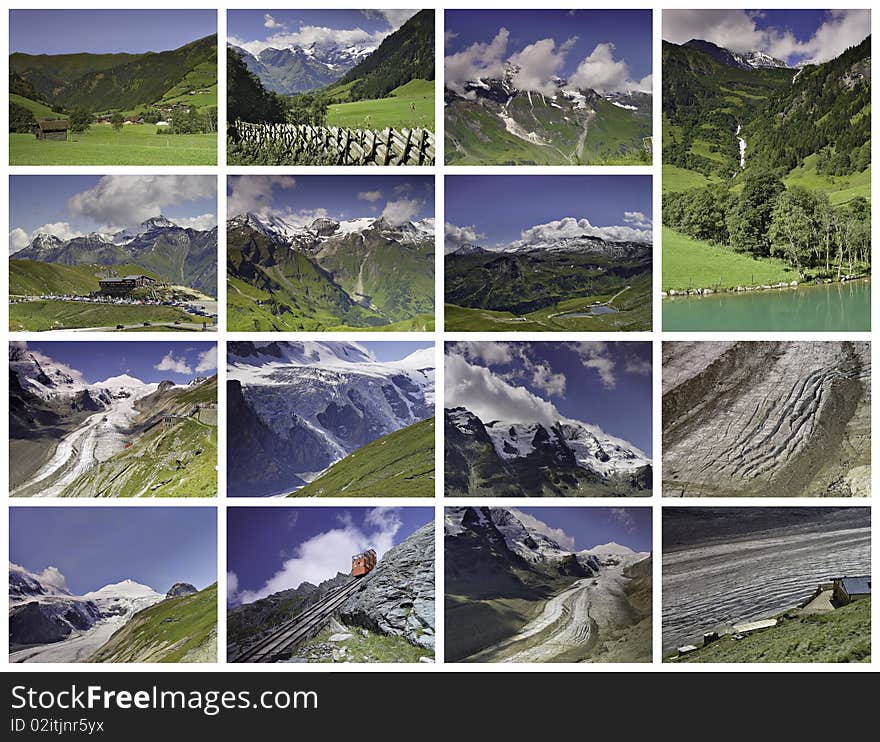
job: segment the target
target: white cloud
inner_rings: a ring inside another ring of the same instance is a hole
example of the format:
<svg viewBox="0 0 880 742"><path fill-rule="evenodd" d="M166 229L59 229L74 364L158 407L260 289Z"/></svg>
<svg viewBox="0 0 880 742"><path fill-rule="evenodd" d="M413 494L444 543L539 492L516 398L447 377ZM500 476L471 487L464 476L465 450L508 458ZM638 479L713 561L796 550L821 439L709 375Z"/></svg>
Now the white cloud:
<svg viewBox="0 0 880 742"><path fill-rule="evenodd" d="M9 232L9 253L10 255L27 247L30 243L30 235L24 230L20 228L15 228Z"/></svg>
<svg viewBox="0 0 880 742"><path fill-rule="evenodd" d="M168 352L154 368L161 371L168 371L179 374L188 374L192 373L192 368L184 358L175 358L172 352Z"/></svg>
<svg viewBox="0 0 880 742"><path fill-rule="evenodd" d="M424 202L413 199L404 199L406 198L387 202L382 212L381 217L393 225L398 226L413 219L419 212L424 205Z"/></svg>
<svg viewBox="0 0 880 742"><path fill-rule="evenodd" d="M73 214L91 219L100 224L118 228L129 227L162 213L164 208L202 199L216 199L217 182L215 176L205 175L109 175L101 178L95 187L72 196L67 205Z"/></svg>
<svg viewBox="0 0 880 742"><path fill-rule="evenodd" d="M292 176L239 176L230 178L230 192L227 198L227 215L231 217L250 212L265 213L272 205L273 191L275 187L287 190L296 186L296 180Z"/></svg>
<svg viewBox="0 0 880 742"><path fill-rule="evenodd" d="M305 581L316 585L335 576L339 572L348 573L350 569L350 556L370 548L374 549L380 559L393 545L395 536L402 526L398 508L375 508L367 513L362 526L357 526L348 512L340 518L340 527L325 531L296 546L291 557L286 559L278 570L259 589L238 591L238 579L235 580L236 591L228 594L228 602L233 605L250 603L282 590L298 588Z"/></svg>
<svg viewBox="0 0 880 742"><path fill-rule="evenodd" d="M549 427L562 417L553 404L542 399L525 388L512 385L485 367L469 363L462 355L448 354L445 363L445 407L464 407L485 422L497 419L513 422L538 422Z"/></svg>
<svg viewBox="0 0 880 742"><path fill-rule="evenodd" d="M285 28L284 24L279 22L270 14L266 13L264 16L264 27L271 29L276 29Z"/></svg>
<svg viewBox="0 0 880 742"><path fill-rule="evenodd" d="M504 60L508 45L509 33L506 28L501 28L498 33L490 43L476 43L459 52L445 57L445 86L457 93L464 96L473 97L473 93L466 93L464 86L469 81L481 78L497 78L502 76L504 72Z"/></svg>
<svg viewBox="0 0 880 742"><path fill-rule="evenodd" d="M383 195L382 191L378 190L372 191L365 191L359 192L357 196L359 200L363 200L372 203L374 203L382 199Z"/></svg>
<svg viewBox="0 0 880 742"><path fill-rule="evenodd" d="M510 512L528 528L546 536L556 542L562 547L570 551L575 550L575 541L574 537L568 535L563 529L552 527L530 514L511 507Z"/></svg>
<svg viewBox="0 0 880 742"><path fill-rule="evenodd" d="M182 217L176 217L170 220L181 227L203 231L209 230L217 225L217 218L215 213L206 213L198 216L181 218Z"/></svg>
<svg viewBox="0 0 880 742"><path fill-rule="evenodd" d="M556 87L554 78L558 76L563 67L566 55L576 41L576 38L570 38L557 47L554 39L547 38L528 45L519 52L510 57L509 62L520 69L513 76L512 80L515 87L520 90L529 91L549 96L556 94Z"/></svg>
<svg viewBox="0 0 880 742"><path fill-rule="evenodd" d="M550 368L549 364L543 363L537 363L532 370L532 385L541 390L548 396L555 396L564 397L566 388L567 379L563 373L556 373Z"/></svg>
<svg viewBox="0 0 880 742"><path fill-rule="evenodd" d="M289 210L282 213L284 220L295 226L305 226L310 224L317 219L322 218L326 218L330 215L325 208L317 208L315 209L302 209L298 211L293 211Z"/></svg>
<svg viewBox="0 0 880 742"><path fill-rule="evenodd" d="M743 53L756 49L787 61L822 62L836 57L848 48L861 42L870 32L870 10L829 10L812 36L807 41L801 41L789 30L777 27L759 28L758 21L762 16L758 12L742 10L664 10L663 15L663 38L673 43L682 44L692 39L703 39L736 52Z"/></svg>
<svg viewBox="0 0 880 742"><path fill-rule="evenodd" d="M642 91L651 92L651 79L650 75L639 81L631 81L629 67L625 60L614 58L615 44L609 42L597 44L591 53L578 66L568 82L571 86L582 89L589 88L601 93Z"/></svg>
<svg viewBox="0 0 880 742"><path fill-rule="evenodd" d="M444 46L446 46L453 40L459 36L458 33L448 29L444 31Z"/></svg>
<svg viewBox="0 0 880 742"><path fill-rule="evenodd" d="M652 372L652 363L650 358L646 358L636 355L631 355L626 358L624 365L624 370L628 373L643 376L651 376Z"/></svg>
<svg viewBox="0 0 880 742"><path fill-rule="evenodd" d="M587 218L579 219L567 217L562 219L535 226L522 231L521 240L514 242L512 246L520 246L528 244L535 244L550 240L581 237L594 237L609 241L631 241L651 244L652 240L652 231L648 229L639 229L626 226L617 226L599 227L592 225Z"/></svg>
<svg viewBox="0 0 880 742"><path fill-rule="evenodd" d="M445 252L448 253L453 251L465 244L476 244L486 236L477 232L474 225L459 227L449 222L445 222Z"/></svg>
<svg viewBox="0 0 880 742"><path fill-rule="evenodd" d="M195 371L199 373L218 369L217 368L217 346L212 346L211 348L199 354L197 364Z"/></svg>
<svg viewBox="0 0 880 742"><path fill-rule="evenodd" d="M637 211L626 211L624 214L624 222L640 228L648 229L652 229L652 219L641 212Z"/></svg>
<svg viewBox="0 0 880 742"><path fill-rule="evenodd" d="M577 355L584 368L593 370L598 374L605 388L615 388L617 379L615 375L616 363L611 354L609 346L603 342L571 342L565 346Z"/></svg>

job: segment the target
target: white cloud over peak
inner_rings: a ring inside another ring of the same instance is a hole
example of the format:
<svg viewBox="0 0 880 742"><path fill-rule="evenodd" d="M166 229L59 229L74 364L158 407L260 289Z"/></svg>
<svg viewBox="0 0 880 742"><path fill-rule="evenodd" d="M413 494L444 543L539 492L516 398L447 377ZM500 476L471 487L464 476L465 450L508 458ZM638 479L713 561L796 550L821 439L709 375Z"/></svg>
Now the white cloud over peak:
<svg viewBox="0 0 880 742"><path fill-rule="evenodd" d="M276 187L286 190L296 187L296 179L289 176L245 176L230 177L230 192L227 199L227 213L229 217L240 215L249 212L261 213L267 211L271 206L273 198L273 192Z"/></svg>
<svg viewBox="0 0 880 742"><path fill-rule="evenodd" d="M827 11L823 20L809 39L801 41L790 30L770 26L762 29L758 23L762 16L759 12L733 9L689 10L664 10L663 15L663 39L680 45L692 39L706 40L738 53L745 53L756 49L790 62L817 63L827 61L839 55L848 48L861 42L871 31L870 13L868 9Z"/></svg>
<svg viewBox="0 0 880 742"><path fill-rule="evenodd" d="M513 75L512 82L517 89L538 93L549 96L556 94L556 87L554 78L558 77L562 71L566 56L577 39L572 37L557 47L554 39L547 38L528 45L521 51L511 56L508 62L520 69Z"/></svg>
<svg viewBox="0 0 880 742"><path fill-rule="evenodd" d="M285 28L284 24L279 22L270 14L266 13L264 16L264 27L271 29L276 29Z"/></svg>
<svg viewBox="0 0 880 742"><path fill-rule="evenodd" d="M358 526L348 512L342 515L338 527L327 530L297 545L290 556L285 559L279 568L259 589L238 591L239 581L234 571L227 575L227 584L235 586L235 590L227 591L228 602L232 605L251 603L279 591L297 588L305 582L316 585L335 576L339 572L348 573L350 569L350 556L370 548L374 549L379 559L394 545L394 538L402 526L398 508L374 508L366 514L362 525Z"/></svg>
<svg viewBox="0 0 880 742"><path fill-rule="evenodd" d="M205 231L217 226L217 218L215 213L206 213L192 217L176 217L169 219L179 226L185 228Z"/></svg>
<svg viewBox="0 0 880 742"><path fill-rule="evenodd" d="M638 81L631 80L629 67L625 60L614 58L615 46L612 42L597 44L591 53L579 64L574 73L568 80L570 86L581 89L588 88L593 89L600 93L619 92L632 92L636 91L651 92L651 76L649 75Z"/></svg>
<svg viewBox="0 0 880 742"><path fill-rule="evenodd" d="M571 217L567 217L560 220L555 220L545 224L537 225L522 231L520 241L513 243L513 246L518 246L568 238L587 237L594 237L609 241L629 241L645 243L652 243L652 231L648 229L635 228L627 226L614 226L600 227L592 225L587 218L578 219Z"/></svg>
<svg viewBox="0 0 880 742"><path fill-rule="evenodd" d="M11 255L23 249L29 245L31 240L30 235L24 230L20 228L14 228L9 233L9 254Z"/></svg>
<svg viewBox="0 0 880 742"><path fill-rule="evenodd" d="M474 225L459 227L449 222L445 222L445 252L448 253L458 249L465 244L475 244L485 237L485 235L477 231Z"/></svg>
<svg viewBox="0 0 880 742"><path fill-rule="evenodd" d="M131 227L151 217L160 215L165 208L203 199L217 199L217 182L215 176L205 175L106 175L94 187L73 196L68 200L68 207L74 215L85 217L110 228Z"/></svg>
<svg viewBox="0 0 880 742"><path fill-rule="evenodd" d="M211 348L199 354L195 372L200 373L217 369L217 346L212 346Z"/></svg>
<svg viewBox="0 0 880 742"><path fill-rule="evenodd" d="M464 50L445 57L445 86L457 93L466 97L473 97L473 93L467 93L464 86L467 82L482 78L500 78L504 72L504 59L506 54L509 37L509 31L502 27L490 43L476 43Z"/></svg>
<svg viewBox="0 0 880 742"><path fill-rule="evenodd" d="M552 527L530 514L511 507L510 512L528 528L537 532L553 540L566 550L573 551L575 548L575 541L574 537L568 535L563 529Z"/></svg>
<svg viewBox="0 0 880 742"><path fill-rule="evenodd" d="M403 224L415 218L425 203L415 199L404 198L394 201L387 202L382 212L381 217L393 225L398 226Z"/></svg>
<svg viewBox="0 0 880 742"><path fill-rule="evenodd" d="M163 357L159 363L154 366L155 370L168 371L179 374L188 374L192 373L192 369L184 357L175 357L173 352L169 352Z"/></svg>
<svg viewBox="0 0 880 742"><path fill-rule="evenodd" d="M378 190L371 191L363 191L358 193L357 196L358 199L373 203L382 199L383 195L382 191Z"/></svg>
<svg viewBox="0 0 880 742"><path fill-rule="evenodd" d="M650 229L652 228L652 219L644 214L643 212L635 211L626 211L624 214L624 222L639 228Z"/></svg>
<svg viewBox="0 0 880 742"><path fill-rule="evenodd" d="M27 247L38 234L46 234L54 236L65 241L73 239L77 237L84 236L82 232L74 228L67 222L55 222L42 225L29 233L20 228L16 228L10 231L9 236L9 249L10 255Z"/></svg>

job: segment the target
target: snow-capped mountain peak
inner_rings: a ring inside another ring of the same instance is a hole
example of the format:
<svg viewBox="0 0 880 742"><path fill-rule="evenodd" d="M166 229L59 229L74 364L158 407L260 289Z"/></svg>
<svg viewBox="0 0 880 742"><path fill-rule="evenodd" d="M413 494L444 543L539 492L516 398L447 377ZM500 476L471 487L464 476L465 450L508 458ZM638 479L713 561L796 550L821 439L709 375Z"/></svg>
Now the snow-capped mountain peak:
<svg viewBox="0 0 880 742"><path fill-rule="evenodd" d="M82 595L83 599L92 600L113 599L122 598L127 599L162 598L163 596L148 586L136 582L130 579L126 579L116 583L111 583L97 590Z"/></svg>

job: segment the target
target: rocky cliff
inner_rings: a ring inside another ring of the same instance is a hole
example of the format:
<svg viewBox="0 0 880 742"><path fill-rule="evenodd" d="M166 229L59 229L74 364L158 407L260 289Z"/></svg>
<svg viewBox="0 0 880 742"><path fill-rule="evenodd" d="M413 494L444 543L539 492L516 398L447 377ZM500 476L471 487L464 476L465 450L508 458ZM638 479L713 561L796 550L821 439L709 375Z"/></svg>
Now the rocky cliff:
<svg viewBox="0 0 880 742"><path fill-rule="evenodd" d="M385 635L403 637L412 644L433 650L435 640L434 525L431 521L384 555L373 572L365 580L364 588L351 597L340 610L340 618L348 625L360 626Z"/></svg>

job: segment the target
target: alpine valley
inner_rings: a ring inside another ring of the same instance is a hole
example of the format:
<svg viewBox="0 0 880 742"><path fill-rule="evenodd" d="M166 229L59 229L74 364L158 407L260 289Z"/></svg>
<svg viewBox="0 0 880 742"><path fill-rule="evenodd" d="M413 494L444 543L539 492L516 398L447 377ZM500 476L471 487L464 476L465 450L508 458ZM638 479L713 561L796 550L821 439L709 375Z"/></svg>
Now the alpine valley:
<svg viewBox="0 0 880 742"><path fill-rule="evenodd" d="M540 520L542 509L519 510L482 507L447 508L445 519L445 657L450 662L651 662L652 589L652 558L650 552L637 551L613 541L581 550L561 546ZM598 519L598 509L578 509L578 517Z"/></svg>
<svg viewBox="0 0 880 742"><path fill-rule="evenodd" d="M183 582L175 583L165 595L129 579L107 585L83 595L72 595L64 585L64 580L47 580L10 561L9 570L9 622L10 662L184 662L213 662L217 661L216 630L217 592L216 583L200 591L190 584Z"/></svg>
<svg viewBox="0 0 880 742"><path fill-rule="evenodd" d="M217 227L202 229L183 227L161 215L150 218L135 226L110 233L94 232L69 238L61 238L49 232L36 232L25 247L11 254L9 262L10 329L32 331L73 328L88 329L137 329L147 323L167 329L187 330L213 328L217 290ZM123 297L111 297L102 291L100 280L126 277L140 274L152 280L148 286L140 287Z"/></svg>
<svg viewBox="0 0 880 742"><path fill-rule="evenodd" d="M399 331L432 331L434 327L434 218L426 218L414 221L372 216L342 220L320 217L306 224L298 224L279 214L237 214L227 222L228 326L231 331L316 331L353 329Z"/></svg>
<svg viewBox="0 0 880 742"><path fill-rule="evenodd" d="M711 38L722 34L706 16L705 36L682 43L663 42L663 295L664 329L688 331L865 331L870 329L871 53L870 20L865 20L862 38L856 16L867 17L864 11L840 11L851 16L851 34L835 40L813 58L774 58L767 50L735 51L714 43ZM795 11L805 22L820 17L816 11Z"/></svg>
<svg viewBox="0 0 880 742"><path fill-rule="evenodd" d="M540 331L642 331L651 329L652 247L650 242L637 242L593 235L579 228L580 220L568 217L553 224L557 226L575 228L576 235L534 236L491 250L474 244L457 246L445 255L445 325L447 330ZM537 227L527 232L539 232Z"/></svg>
<svg viewBox="0 0 880 742"><path fill-rule="evenodd" d="M217 492L217 378L191 375L189 383L179 385L169 380L149 384L126 374L87 384L79 373L22 344L12 343L9 348L10 406L10 496L15 497L215 497Z"/></svg>
<svg viewBox="0 0 880 742"><path fill-rule="evenodd" d="M229 342L227 350L227 415L236 423L228 428L227 486L230 496L385 496L434 496L434 347L422 347L397 360L380 361L366 347L350 342Z"/></svg>

